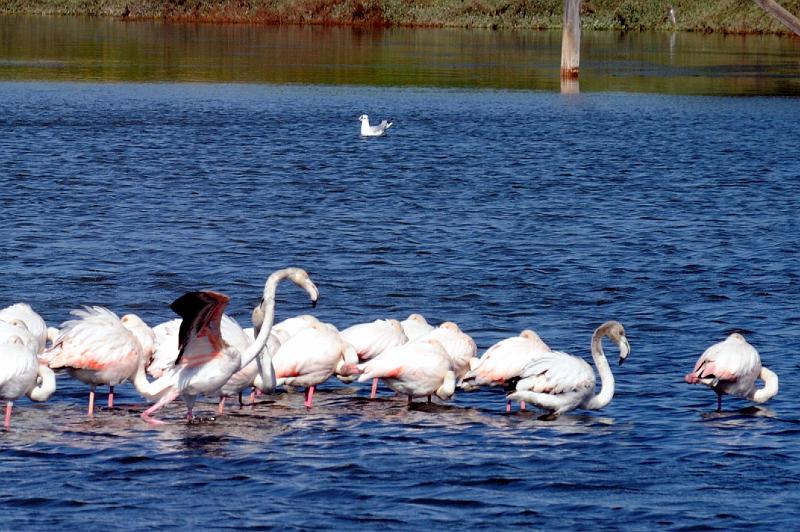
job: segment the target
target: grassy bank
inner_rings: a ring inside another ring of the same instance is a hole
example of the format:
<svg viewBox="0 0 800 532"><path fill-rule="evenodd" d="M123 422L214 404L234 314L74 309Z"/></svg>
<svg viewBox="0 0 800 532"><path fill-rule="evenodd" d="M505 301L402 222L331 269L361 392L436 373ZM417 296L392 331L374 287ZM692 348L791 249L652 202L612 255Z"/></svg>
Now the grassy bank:
<svg viewBox="0 0 800 532"><path fill-rule="evenodd" d="M337 24L375 26L432 26L502 28L558 28L561 24L562 0L3 0L0 4L0 14L82 15L123 17L131 19L162 19L178 21L257 23L264 24ZM662 0L583 0L583 27L587 29L620 30L668 29L738 33L789 33L786 29L758 7L752 0L680 1ZM796 15L800 15L800 0L782 0L782 5ZM666 17L668 5L674 5L678 23L674 26Z"/></svg>

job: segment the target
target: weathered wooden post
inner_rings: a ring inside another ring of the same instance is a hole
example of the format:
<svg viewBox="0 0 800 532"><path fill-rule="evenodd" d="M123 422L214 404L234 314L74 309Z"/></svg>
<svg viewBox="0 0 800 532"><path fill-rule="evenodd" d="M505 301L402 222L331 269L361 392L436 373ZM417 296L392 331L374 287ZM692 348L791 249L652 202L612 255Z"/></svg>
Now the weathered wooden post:
<svg viewBox="0 0 800 532"><path fill-rule="evenodd" d="M800 36L800 20L776 2L773 0L753 0L774 18L796 34Z"/></svg>
<svg viewBox="0 0 800 532"><path fill-rule="evenodd" d="M581 35L580 12L581 4L580 0L563 0L563 19L561 65L560 74L562 80L567 79L577 79L579 75L580 57L580 41Z"/></svg>

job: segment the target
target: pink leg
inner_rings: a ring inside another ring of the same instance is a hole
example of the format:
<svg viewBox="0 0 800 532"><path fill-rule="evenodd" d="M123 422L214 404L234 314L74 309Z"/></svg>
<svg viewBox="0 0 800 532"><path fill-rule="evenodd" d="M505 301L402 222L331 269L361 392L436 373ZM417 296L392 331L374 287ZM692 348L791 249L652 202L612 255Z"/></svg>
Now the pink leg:
<svg viewBox="0 0 800 532"><path fill-rule="evenodd" d="M306 389L305 405L307 408L311 408L312 404L313 396L315 389L315 385L314 387L313 385Z"/></svg>
<svg viewBox="0 0 800 532"><path fill-rule="evenodd" d="M378 383L378 378L374 378L373 380L371 393L370 398L375 400L377 391Z"/></svg>
<svg viewBox="0 0 800 532"><path fill-rule="evenodd" d="M88 415L89 417L93 417L94 406L95 396L95 385L91 385L90 390L89 398Z"/></svg>
<svg viewBox="0 0 800 532"><path fill-rule="evenodd" d="M110 386L108 398L108 407L109 409L113 409L114 394L114 386Z"/></svg>
<svg viewBox="0 0 800 532"><path fill-rule="evenodd" d="M250 401L251 408L255 406L256 388L252 388L249 401Z"/></svg>
<svg viewBox="0 0 800 532"><path fill-rule="evenodd" d="M512 402L508 401L506 403L506 413L510 413L511 411L511 403Z"/></svg>
<svg viewBox="0 0 800 532"><path fill-rule="evenodd" d="M520 410L522 411L526 410L526 408L525 401L521 401L520 404Z"/></svg>
<svg viewBox="0 0 800 532"><path fill-rule="evenodd" d="M225 398L224 396L220 396L220 398L218 406L218 414L220 415L224 414L224 406Z"/></svg>
<svg viewBox="0 0 800 532"><path fill-rule="evenodd" d="M144 412L140 416L147 422L151 424L158 425L164 424L164 422L160 420L151 417L151 414L158 410L178 397L178 391L172 391L165 395L157 402Z"/></svg>
<svg viewBox="0 0 800 532"><path fill-rule="evenodd" d="M10 428L11 414L13 406L13 402L12 401L8 401L6 405L5 416L5 421L4 426L6 430Z"/></svg>

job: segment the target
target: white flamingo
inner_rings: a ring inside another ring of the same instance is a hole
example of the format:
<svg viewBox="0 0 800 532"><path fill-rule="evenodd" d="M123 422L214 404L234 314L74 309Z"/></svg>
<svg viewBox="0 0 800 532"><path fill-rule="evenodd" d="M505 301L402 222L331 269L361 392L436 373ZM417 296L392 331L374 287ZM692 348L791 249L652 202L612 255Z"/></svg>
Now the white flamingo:
<svg viewBox="0 0 800 532"><path fill-rule="evenodd" d="M481 386L504 386L511 380L520 376L526 365L540 352L550 352L549 348L534 331L525 329L517 336L504 339L498 342L485 351L481 358L473 362L470 370L462 380L461 387L467 390L471 390Z"/></svg>
<svg viewBox="0 0 800 532"><path fill-rule="evenodd" d="M95 390L97 385L109 385L108 407L113 409L114 387L134 376L140 359L149 359L155 347L155 337L150 328L135 314L128 314L120 318L114 313L106 308L95 306L70 312L78 319L70 320L62 324L61 333L53 345L43 356L49 363L50 369L67 369L74 378L90 385L88 416L94 416Z"/></svg>
<svg viewBox="0 0 800 532"><path fill-rule="evenodd" d="M275 296L279 282L286 278L304 289L315 304L320 293L305 271L299 268L286 268L275 272L266 281L259 312L262 319L259 332L254 342L242 353L234 347L225 344L221 336L221 316L230 298L217 292L191 292L177 299L171 306L183 319L180 335L180 354L176 364L154 382L148 382L144 369L145 361L141 359L134 380L135 388L146 398L157 401L141 415L148 423L159 424L164 423L152 417L153 413L180 396L187 403L187 419L191 420L193 406L198 396L217 393L233 374L259 356L264 356L264 352L274 320ZM271 360L263 360L262 364L271 364Z"/></svg>
<svg viewBox="0 0 800 532"><path fill-rule="evenodd" d="M324 382L334 374L348 374L357 372L358 357L354 348L344 340L336 330L322 323L316 323L298 332L279 347L273 358L277 385L306 387L305 405L308 409L312 406L313 396L316 386Z"/></svg>
<svg viewBox="0 0 800 532"><path fill-rule="evenodd" d="M392 319L387 320L379 319L372 322L356 324L341 331L342 338L354 347L361 361L370 360L388 349L405 344L408 340L399 321ZM374 378L370 398L376 398L378 379ZM360 383L364 380L359 378Z"/></svg>
<svg viewBox="0 0 800 532"><path fill-rule="evenodd" d="M436 340L421 339L415 342L405 344L387 350L370 360L358 365L361 374L358 380L364 382L374 379L383 379L387 386L396 392L407 396L409 404L414 397L429 397L434 394L443 400L450 399L454 395L456 379L451 359L444 347Z"/></svg>
<svg viewBox="0 0 800 532"><path fill-rule="evenodd" d="M778 376L770 370L762 366L758 351L739 333L733 333L724 340L709 347L700 357L694 367L693 371L685 376L685 382L692 384L706 384L717 394L717 413L722 411L722 395L726 394L741 397L759 403L764 403L776 395L779 390ZM758 378L764 382L764 387L756 390L755 383Z"/></svg>
<svg viewBox="0 0 800 532"><path fill-rule="evenodd" d="M405 320L401 321L401 326L409 341L410 342L418 339L435 329L434 326L430 325L424 317L423 315L416 313L412 313Z"/></svg>
<svg viewBox="0 0 800 532"><path fill-rule="evenodd" d="M477 347L473 339L465 333L453 322L444 322L419 339L424 340L433 339L437 341L444 347L451 359L457 382L461 380L469 370L471 366L477 364Z"/></svg>
<svg viewBox="0 0 800 532"><path fill-rule="evenodd" d="M592 410L601 409L610 402L614 394L614 378L602 348L602 338L606 336L618 345L620 350L619 364L622 364L630 352L630 346L623 327L618 321L607 321L596 329L591 339L591 354L601 379L601 388L599 394L595 395L595 374L591 366L581 358L562 352L540 352L526 366L523 370L514 392L507 395L507 401L527 401L548 412L542 419L553 419L563 413L579 407Z"/></svg>
<svg viewBox="0 0 800 532"><path fill-rule="evenodd" d="M34 338L36 342L36 351L37 355L41 353L45 350L49 332L46 324L42 317L37 313L26 303L17 303L0 310L0 321L9 322L15 320L19 320L24 323L26 328Z"/></svg>
<svg viewBox="0 0 800 532"><path fill-rule="evenodd" d="M56 389L55 374L44 364L40 364L35 349L27 346L21 337L13 334L4 335L0 339L0 399L6 401L4 428L9 429L14 401L25 395L35 401L46 401ZM26 328L21 334L29 334Z"/></svg>

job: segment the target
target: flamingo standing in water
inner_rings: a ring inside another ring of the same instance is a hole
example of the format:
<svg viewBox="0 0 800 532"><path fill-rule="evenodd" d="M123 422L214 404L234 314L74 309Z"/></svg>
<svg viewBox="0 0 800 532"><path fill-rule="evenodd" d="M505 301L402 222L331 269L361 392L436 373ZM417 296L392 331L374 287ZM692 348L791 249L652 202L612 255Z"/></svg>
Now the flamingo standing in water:
<svg viewBox="0 0 800 532"><path fill-rule="evenodd" d="M388 349L405 344L408 340L399 321L393 319L385 320L379 319L372 322L357 324L341 331L342 338L353 346L358 354L359 360L364 361L370 360ZM378 378L374 378L370 397L375 399L377 391ZM359 382L363 382L363 378L359 378Z"/></svg>
<svg viewBox="0 0 800 532"><path fill-rule="evenodd" d="M277 384L302 387L306 387L305 405L308 409L312 406L313 396L316 386L324 382L335 373L346 375L357 372L358 357L354 348L342 338L338 331L322 323L316 323L298 332L279 347L273 358L276 380Z"/></svg>
<svg viewBox="0 0 800 532"><path fill-rule="evenodd" d="M155 348L155 337L151 329L135 314L128 314L120 318L114 313L106 308L96 306L70 312L76 319L67 321L62 326L61 334L50 349L44 355L51 369L67 369L74 378L90 385L88 416L94 416L95 390L97 385L109 385L108 407L113 409L114 387L134 376L140 359L150 359Z"/></svg>
<svg viewBox="0 0 800 532"><path fill-rule="evenodd" d="M187 404L187 419L191 420L193 406L198 396L217 393L235 372L263 354L274 319L275 296L278 284L286 278L305 289L314 304L320 294L306 272L299 268L286 268L275 272L266 281L259 312L263 319L256 339L243 353L223 341L220 330L222 314L229 300L226 295L215 292L189 292L172 303L171 308L182 317L179 345L180 353L175 365L154 382L148 382L144 369L145 361L141 358L134 380L137 391L150 400L158 400L142 414L142 418L149 423L158 424L164 423L152 417L153 413L180 396Z"/></svg>
<svg viewBox="0 0 800 532"><path fill-rule="evenodd" d="M551 351L550 349L534 331L525 329L518 336L504 339L490 347L479 360L471 360L471 369L464 376L459 385L464 391L473 391L482 386L504 386L510 381L520 376L524 368L538 353ZM506 402L506 411L510 413L511 403ZM521 410L526 409L524 401L520 403Z"/></svg>
<svg viewBox="0 0 800 532"><path fill-rule="evenodd" d="M600 393L595 395L595 375L590 365L581 358L562 352L539 352L524 368L514 391L507 396L507 401L527 401L548 412L542 419L553 419L563 413L579 407L594 410L604 408L614 396L614 378L602 347L602 338L606 336L618 345L620 350L619 365L625 361L630 351L630 346L621 323L612 320L604 323L594 331L591 342L591 353L601 379Z"/></svg>
<svg viewBox="0 0 800 532"><path fill-rule="evenodd" d="M717 413L722 411L722 395L726 394L741 397L759 403L764 403L776 395L779 389L778 376L770 370L762 366L758 351L739 333L733 333L724 340L709 347L700 357L691 372L685 376L685 382L692 384L704 384L712 388L717 395ZM756 389L755 383L758 378L764 382L764 388Z"/></svg>
<svg viewBox="0 0 800 532"><path fill-rule="evenodd" d="M0 330L0 399L6 401L4 428L9 429L14 401L24 395L35 401L46 401L55 390L56 384L54 373L44 364L39 363L35 346L36 340L24 324L17 326L3 322L3 326Z"/></svg>
<svg viewBox="0 0 800 532"><path fill-rule="evenodd" d="M407 395L409 404L414 397L429 397L434 394L443 400L451 399L455 391L456 376L452 368L452 361L446 350L436 339L421 340L394 347L357 366L361 373L358 379L361 383L373 379L383 379L387 386L398 393Z"/></svg>

